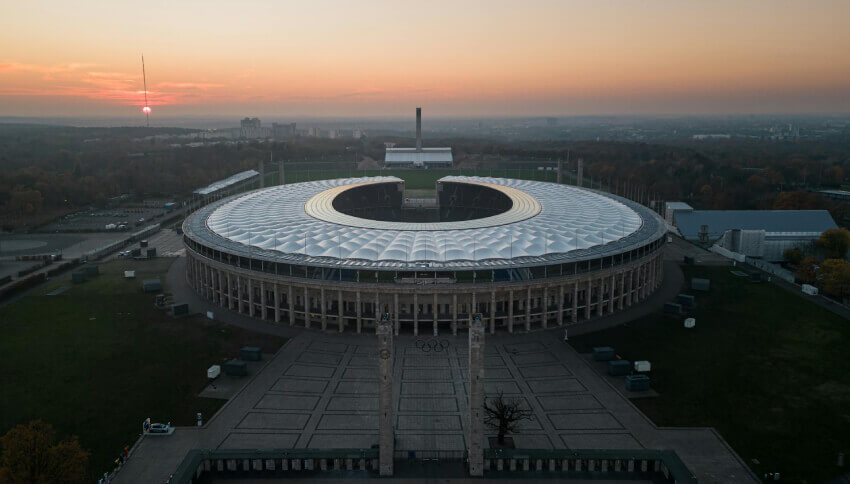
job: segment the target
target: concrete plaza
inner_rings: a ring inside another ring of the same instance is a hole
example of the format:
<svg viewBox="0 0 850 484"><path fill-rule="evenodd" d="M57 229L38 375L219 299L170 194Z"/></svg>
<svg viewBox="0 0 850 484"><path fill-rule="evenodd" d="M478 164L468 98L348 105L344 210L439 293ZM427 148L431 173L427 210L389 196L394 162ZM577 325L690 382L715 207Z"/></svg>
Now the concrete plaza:
<svg viewBox="0 0 850 484"><path fill-rule="evenodd" d="M143 438L114 482L124 483L164 482L191 449L367 448L378 442L378 402L377 337L373 334L327 333L265 322L216 307L197 297L184 281L185 257L178 257L170 270L165 284L177 299L188 302L193 311L215 311L216 319L245 328L292 338L257 372L247 376L245 384L203 427L179 428L171 437ZM715 430L707 428L658 428L621 393L624 385L605 379L588 359L563 342L563 329L527 333L486 335L485 341L485 391L489 398L501 391L505 397L519 399L534 412L534 420L523 422L521 432L513 436L517 448L552 449L673 449L702 483L758 482L748 468ZM467 333L420 337L399 335L394 342L394 415L397 458L406 458L412 450L417 457L456 456L464 452L468 409ZM571 328L571 335L618 324L657 310L678 292L684 279L677 265L668 262L665 266L665 285L643 304L588 324Z"/></svg>
<svg viewBox="0 0 850 484"><path fill-rule="evenodd" d="M160 482L174 470L190 448L367 448L378 442L378 392L376 337L364 335L329 335L303 331L287 343L261 371L202 428L181 428L171 437L144 438L115 482ZM712 428L658 428L552 331L488 337L485 352L485 390L489 397L500 391L507 397L521 399L534 413L534 419L523 423L521 433L513 435L517 448L564 448L659 448L675 450L701 482L755 482L747 467ZM402 336L396 339L394 403L397 453L406 454L413 450L419 458L464 451L467 404L466 338L460 336L440 338L444 346L434 345L433 340ZM423 350L430 341L435 349Z"/></svg>

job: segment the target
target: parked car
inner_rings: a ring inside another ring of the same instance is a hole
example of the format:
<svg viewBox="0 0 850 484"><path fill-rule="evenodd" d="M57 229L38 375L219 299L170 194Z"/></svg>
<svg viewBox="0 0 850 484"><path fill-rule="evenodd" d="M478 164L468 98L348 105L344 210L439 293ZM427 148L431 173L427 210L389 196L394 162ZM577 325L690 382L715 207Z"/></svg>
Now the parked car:
<svg viewBox="0 0 850 484"><path fill-rule="evenodd" d="M170 421L166 424L158 423L154 423L150 425L149 433L168 433L170 430Z"/></svg>

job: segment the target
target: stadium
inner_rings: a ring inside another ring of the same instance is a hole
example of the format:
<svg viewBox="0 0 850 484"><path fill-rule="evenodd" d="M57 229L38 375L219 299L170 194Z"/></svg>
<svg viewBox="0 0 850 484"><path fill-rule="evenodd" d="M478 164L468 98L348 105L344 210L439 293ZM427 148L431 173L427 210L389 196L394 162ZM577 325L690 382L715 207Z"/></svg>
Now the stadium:
<svg viewBox="0 0 850 484"><path fill-rule="evenodd" d="M397 333L439 334L467 329L474 313L481 313L490 333L528 331L572 324L624 310L648 297L662 283L662 252L666 227L663 220L647 207L613 195L562 184L500 178L448 176L436 181L436 199L409 199L404 197L404 181L395 177L348 178L298 183L263 188L216 201L189 215L183 226L188 261L186 273L187 282L203 297L225 308L268 321L344 332L374 330L376 320L388 314Z"/></svg>

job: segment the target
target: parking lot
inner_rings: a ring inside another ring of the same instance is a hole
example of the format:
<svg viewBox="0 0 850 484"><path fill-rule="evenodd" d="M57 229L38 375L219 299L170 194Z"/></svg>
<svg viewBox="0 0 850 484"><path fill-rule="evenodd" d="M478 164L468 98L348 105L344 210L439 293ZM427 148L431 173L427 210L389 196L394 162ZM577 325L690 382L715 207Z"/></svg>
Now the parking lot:
<svg viewBox="0 0 850 484"><path fill-rule="evenodd" d="M85 211L67 215L43 227L40 231L51 232L90 232L95 231L99 232L112 231L132 231L144 226L154 223L166 213L163 208L137 207L122 207L112 209ZM121 225L125 228L120 229Z"/></svg>

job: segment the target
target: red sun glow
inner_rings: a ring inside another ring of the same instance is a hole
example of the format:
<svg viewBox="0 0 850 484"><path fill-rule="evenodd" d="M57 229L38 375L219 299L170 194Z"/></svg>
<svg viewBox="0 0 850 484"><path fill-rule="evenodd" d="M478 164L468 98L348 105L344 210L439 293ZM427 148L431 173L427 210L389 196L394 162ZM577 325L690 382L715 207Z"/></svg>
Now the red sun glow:
<svg viewBox="0 0 850 484"><path fill-rule="evenodd" d="M144 112L146 114L150 114L152 110L151 109L149 106L145 106L142 108L142 112Z"/></svg>

